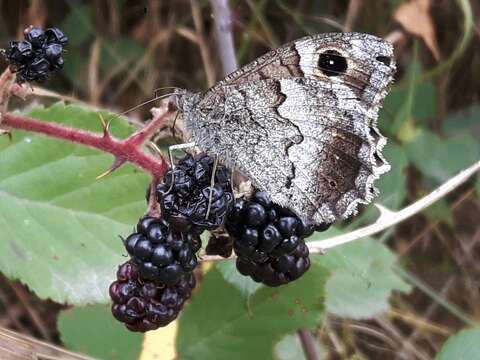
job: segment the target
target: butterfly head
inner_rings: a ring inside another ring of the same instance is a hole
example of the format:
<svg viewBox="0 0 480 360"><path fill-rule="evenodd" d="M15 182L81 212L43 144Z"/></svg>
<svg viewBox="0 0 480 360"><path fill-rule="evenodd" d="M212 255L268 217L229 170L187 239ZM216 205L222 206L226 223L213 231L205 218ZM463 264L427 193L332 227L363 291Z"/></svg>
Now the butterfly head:
<svg viewBox="0 0 480 360"><path fill-rule="evenodd" d="M183 113L187 113L191 112L193 107L197 104L200 98L198 94L189 91L185 89L178 88L174 92L170 97L169 101L169 105L171 108Z"/></svg>

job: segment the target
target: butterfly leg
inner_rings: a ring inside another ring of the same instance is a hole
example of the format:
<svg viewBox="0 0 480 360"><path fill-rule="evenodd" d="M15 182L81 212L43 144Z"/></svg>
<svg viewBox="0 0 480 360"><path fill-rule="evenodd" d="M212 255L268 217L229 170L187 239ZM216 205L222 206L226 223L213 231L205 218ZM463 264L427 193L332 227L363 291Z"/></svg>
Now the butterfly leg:
<svg viewBox="0 0 480 360"><path fill-rule="evenodd" d="M215 178L216 172L218 165L218 158L215 154L215 157L212 172L210 183L210 188L208 204L205 219L208 219L210 213L212 202L213 187L215 184Z"/></svg>
<svg viewBox="0 0 480 360"><path fill-rule="evenodd" d="M191 148L196 146L196 142L189 142L191 143L178 144L172 145L168 147L168 156L170 164L171 172L172 175L171 184L168 190L165 194L167 194L171 192L173 188L175 179L173 171L175 167L175 165L173 159L173 151L175 150L186 149Z"/></svg>

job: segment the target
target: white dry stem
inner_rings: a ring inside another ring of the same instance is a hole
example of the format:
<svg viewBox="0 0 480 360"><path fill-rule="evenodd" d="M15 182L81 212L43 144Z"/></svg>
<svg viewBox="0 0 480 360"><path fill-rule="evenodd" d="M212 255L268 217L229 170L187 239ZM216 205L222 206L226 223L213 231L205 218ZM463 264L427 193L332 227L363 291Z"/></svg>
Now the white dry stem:
<svg viewBox="0 0 480 360"><path fill-rule="evenodd" d="M477 172L480 171L480 160L469 167L463 170L427 195L410 205L398 211L392 211L378 204L374 204L379 208L381 214L379 218L372 224L341 235L336 236L328 239L310 242L307 243L311 254L323 254L328 250L335 247L376 234L397 224L409 218L425 209L464 183ZM224 260L224 258L217 256L204 256L201 261L211 261Z"/></svg>

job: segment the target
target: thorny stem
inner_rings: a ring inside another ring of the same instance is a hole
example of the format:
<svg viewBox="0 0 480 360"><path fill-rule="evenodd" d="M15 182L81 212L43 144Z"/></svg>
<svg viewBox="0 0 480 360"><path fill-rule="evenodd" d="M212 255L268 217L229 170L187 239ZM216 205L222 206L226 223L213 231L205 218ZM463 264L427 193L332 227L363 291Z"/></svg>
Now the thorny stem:
<svg viewBox="0 0 480 360"><path fill-rule="evenodd" d="M108 173L128 162L133 164L151 174L154 179L160 179L168 168L168 163L162 158L157 158L145 153L141 147L167 119L171 115L171 111L165 111L152 119L150 123L145 127L124 140L118 139L110 135L106 126L104 129L104 134L100 134L61 125L55 123L37 120L33 118L7 113L3 114L2 121L2 125L10 129L18 129L46 135L53 138L65 140L74 143L80 144L112 154L115 158L114 162Z"/></svg>

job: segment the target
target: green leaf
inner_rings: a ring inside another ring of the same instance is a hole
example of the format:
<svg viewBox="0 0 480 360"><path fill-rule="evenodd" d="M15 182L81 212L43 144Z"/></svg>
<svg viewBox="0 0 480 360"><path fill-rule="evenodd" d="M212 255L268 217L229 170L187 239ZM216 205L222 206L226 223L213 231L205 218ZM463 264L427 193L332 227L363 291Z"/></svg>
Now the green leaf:
<svg viewBox="0 0 480 360"><path fill-rule="evenodd" d="M470 135L466 134L462 134L452 137L444 139L441 138L427 129L423 129L414 140L406 144L406 151L410 160L420 171L427 179L432 180L437 183L443 182L459 171L471 165L480 158L480 143Z"/></svg>
<svg viewBox="0 0 480 360"><path fill-rule="evenodd" d="M320 264L331 270L331 275L328 280L325 289L326 300L325 304L327 311L339 316L359 319L370 318L390 308L388 301L393 291L407 292L410 288L400 277L393 272L392 266L396 261L395 255L385 246L377 241L370 238L364 238L329 250L325 255L311 255L312 262ZM331 237L341 233L337 229L331 229L325 234L317 233L311 240L319 240L326 237Z"/></svg>
<svg viewBox="0 0 480 360"><path fill-rule="evenodd" d="M273 358L276 360L307 360L300 340L297 335L286 335L280 342L275 345ZM314 345L320 360L326 358L326 353L321 347L318 341L314 343Z"/></svg>
<svg viewBox="0 0 480 360"><path fill-rule="evenodd" d="M104 71L108 71L116 66L121 63L129 62L133 60L138 61L144 54L144 49L139 43L134 40L126 38L121 38L115 40L109 41L105 41L102 45L101 55L100 60L100 68Z"/></svg>
<svg viewBox="0 0 480 360"><path fill-rule="evenodd" d="M461 133L470 133L478 138L480 135L480 105L472 105L472 106L450 115L442 124L442 130L447 133L452 134L450 135Z"/></svg>
<svg viewBox="0 0 480 360"><path fill-rule="evenodd" d="M91 12L91 6L87 4L80 5L76 4L70 7L70 11L63 21L58 27L68 36L69 40L69 46L73 47L77 47L83 44L93 33L92 17Z"/></svg>
<svg viewBox="0 0 480 360"><path fill-rule="evenodd" d="M108 301L108 285L113 279L118 265L123 261L124 248L118 235L126 236L131 232L132 226L145 210L144 194L148 181L148 177L132 167L127 166L99 181L94 178L112 164L112 157L95 150L15 130L11 144L6 137L0 138L0 258L0 271L12 278L18 279L27 285L41 297L74 304L81 304ZM74 127L99 130L99 114L77 106L58 104L46 109L35 109L31 114L34 118L59 122ZM125 136L133 130L122 120L117 118L112 122L112 132L120 136ZM102 114L106 119L113 114Z"/></svg>
<svg viewBox="0 0 480 360"><path fill-rule="evenodd" d="M122 324L115 320L111 314L109 306L101 305L96 306L78 307L61 312L58 321L58 326L61 336L62 342L70 349L76 351L103 359L122 360L138 359L142 348L143 336L137 333L133 333L127 330Z"/></svg>
<svg viewBox="0 0 480 360"><path fill-rule="evenodd" d="M240 274L236 268L235 261L223 261L217 264L217 268L227 282L231 284L237 288L246 300L247 299L263 286L263 285L252 280L250 277Z"/></svg>
<svg viewBox="0 0 480 360"><path fill-rule="evenodd" d="M451 226L453 226L453 219L451 211L446 200L445 199L441 199L425 209L425 213L430 220L437 221L442 221Z"/></svg>
<svg viewBox="0 0 480 360"><path fill-rule="evenodd" d="M408 84L403 87L394 87L390 93L386 98L383 108L380 112L380 118L379 123L382 131L391 137L397 137L402 138L401 129L403 130L405 123L412 120L416 123L426 123L429 119L433 118L436 112L436 105L437 101L435 87L431 82L419 82L418 80L421 75L422 70L419 62L413 62L407 70Z"/></svg>
<svg viewBox="0 0 480 360"><path fill-rule="evenodd" d="M463 330L452 336L447 340L435 358L435 360L469 360L480 359L480 327L469 329Z"/></svg>
<svg viewBox="0 0 480 360"><path fill-rule="evenodd" d="M385 148L384 155L391 166L391 170L386 174L382 175L376 183L379 189L380 193L379 197L374 201L378 202L388 208L394 210L400 208L404 201L406 196L406 168L408 165L408 159L403 149L399 146L395 144L388 144Z"/></svg>
<svg viewBox="0 0 480 360"><path fill-rule="evenodd" d="M224 280L218 269L214 268L208 272L200 288L192 297L192 301L186 308L180 319L177 347L179 358L200 360L213 358L234 360L247 358L251 360L259 359L264 360L272 357L274 345L280 341L283 336L300 328L313 328L323 316L323 288L327 272L320 266L313 263L311 269L300 279L290 284L277 288L263 287L251 296L248 309L245 306L243 297L237 288Z"/></svg>

